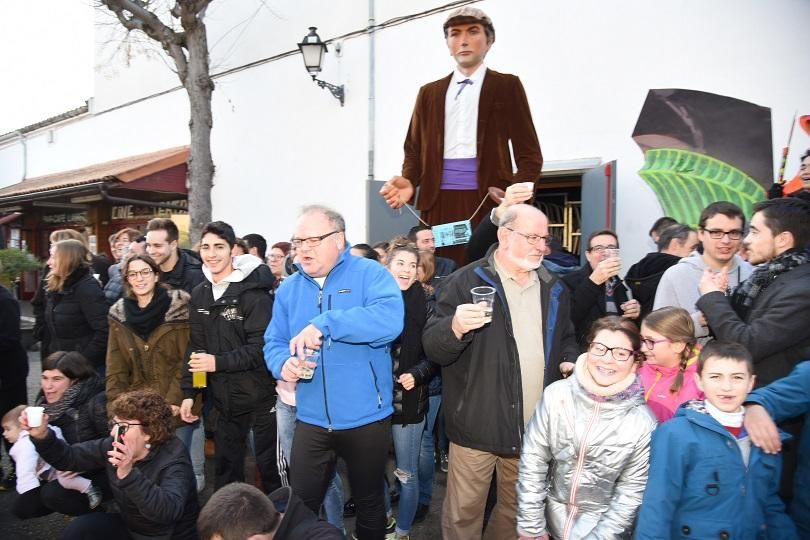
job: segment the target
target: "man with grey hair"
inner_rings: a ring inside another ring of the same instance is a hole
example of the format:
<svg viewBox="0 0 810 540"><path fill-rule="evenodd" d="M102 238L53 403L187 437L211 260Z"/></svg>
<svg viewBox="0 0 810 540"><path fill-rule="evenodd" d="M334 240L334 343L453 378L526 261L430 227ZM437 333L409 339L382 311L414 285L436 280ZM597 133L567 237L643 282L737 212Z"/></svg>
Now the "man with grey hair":
<svg viewBox="0 0 810 540"><path fill-rule="evenodd" d="M425 328L423 340L427 356L443 367L443 401L447 435L451 442L446 496L443 509L442 526L444 540L480 538L486 501L493 472L497 471L497 504L484 534L489 539L515 538L516 534L516 484L523 431L542 396L543 388L561 377L560 363L575 361L578 351L571 322L568 289L541 264L549 238L548 219L541 211L529 205L518 204L506 209L500 219L497 244L481 259L456 271L439 290L435 313ZM471 288L492 287L495 297L490 320L482 305L471 302Z"/></svg>
<svg viewBox="0 0 810 540"><path fill-rule="evenodd" d="M368 259L351 256L345 236L345 222L340 214L324 206L309 206L304 208L297 222L291 243L297 250L299 271L290 276L277 291L271 322L266 331L264 352L266 364L276 378L296 383L297 422L293 438L291 462L291 487L311 510L318 513L339 456L346 462L357 511L357 538L381 540L385 536L386 522L383 481L391 435L390 418L393 412L393 380L391 374L390 343L403 331L404 307L401 293L391 274L381 265Z"/></svg>
<svg viewBox="0 0 810 540"><path fill-rule="evenodd" d="M465 6L450 12L443 26L446 45L457 66L452 74L423 86L419 91L404 145L404 160L401 175L393 177L381 188L381 194L391 208L398 208L412 199L416 188L421 188L416 205L421 212L421 219L431 225L470 220L474 228L495 204L487 196L490 186L504 190L513 183L534 183L539 179L543 159L526 94L518 77L489 69L483 62L495 39L495 30L491 19L480 8ZM464 247L442 248L439 254L453 259L461 265L464 261Z"/></svg>

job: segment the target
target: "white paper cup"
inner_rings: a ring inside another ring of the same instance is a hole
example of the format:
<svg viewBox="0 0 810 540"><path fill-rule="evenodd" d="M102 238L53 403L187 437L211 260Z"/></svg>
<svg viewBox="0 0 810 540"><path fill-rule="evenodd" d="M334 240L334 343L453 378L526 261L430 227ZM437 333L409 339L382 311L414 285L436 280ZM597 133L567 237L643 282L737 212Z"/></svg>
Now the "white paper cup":
<svg viewBox="0 0 810 540"><path fill-rule="evenodd" d="M42 424L44 409L43 407L34 406L26 407L27 420L29 427L40 427Z"/></svg>

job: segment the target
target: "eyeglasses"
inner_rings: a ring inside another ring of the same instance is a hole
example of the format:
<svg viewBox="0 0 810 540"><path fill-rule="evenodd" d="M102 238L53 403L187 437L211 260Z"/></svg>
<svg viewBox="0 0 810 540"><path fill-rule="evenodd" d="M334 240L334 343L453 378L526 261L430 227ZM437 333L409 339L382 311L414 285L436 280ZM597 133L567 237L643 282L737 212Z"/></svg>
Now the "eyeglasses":
<svg viewBox="0 0 810 540"><path fill-rule="evenodd" d="M665 338L656 340L649 338L642 338L641 341L642 345L651 351L655 346L656 344L666 342L672 342L672 340Z"/></svg>
<svg viewBox="0 0 810 540"><path fill-rule="evenodd" d="M711 239L719 240L727 235L730 240L740 240L743 235L743 231L738 229L733 230L729 231L725 231L718 229L705 229L701 229L708 234Z"/></svg>
<svg viewBox="0 0 810 540"><path fill-rule="evenodd" d="M632 350L620 347L610 347L598 342L593 342L589 344L589 352L596 356L601 357L605 356L610 351L612 356L617 362L625 362L632 358L634 354Z"/></svg>
<svg viewBox="0 0 810 540"><path fill-rule="evenodd" d="M550 244L552 237L551 235L546 235L526 234L515 230L505 226L506 229L519 235L525 238L530 245L536 245L539 241L543 241L546 244Z"/></svg>
<svg viewBox="0 0 810 540"><path fill-rule="evenodd" d="M618 245L609 245L605 246L601 245L594 245L586 250L590 252L601 253L609 249L618 249Z"/></svg>
<svg viewBox="0 0 810 540"><path fill-rule="evenodd" d="M117 426L120 431L123 427L123 431L127 431L131 426L142 426L142 423L128 422L124 422L118 421L111 419L108 423L110 429Z"/></svg>
<svg viewBox="0 0 810 540"><path fill-rule="evenodd" d="M136 279L138 275L139 276L145 279L151 276L154 272L151 268L146 268L139 271L131 271L126 273L127 279L132 280Z"/></svg>
<svg viewBox="0 0 810 540"><path fill-rule="evenodd" d="M284 257L284 255L270 255L266 258L268 258L268 260L282 260Z"/></svg>
<svg viewBox="0 0 810 540"><path fill-rule="evenodd" d="M291 238L290 242L293 246L297 248L303 245L310 247L315 247L319 246L324 239L330 236L343 231L337 230L325 234L320 236L309 237L301 239L297 238Z"/></svg>

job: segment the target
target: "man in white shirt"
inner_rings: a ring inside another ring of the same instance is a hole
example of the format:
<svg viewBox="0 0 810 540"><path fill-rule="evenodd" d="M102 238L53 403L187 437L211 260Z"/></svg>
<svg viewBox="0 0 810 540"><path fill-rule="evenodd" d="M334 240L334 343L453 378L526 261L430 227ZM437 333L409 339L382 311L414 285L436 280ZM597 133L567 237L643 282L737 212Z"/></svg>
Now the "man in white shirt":
<svg viewBox="0 0 810 540"><path fill-rule="evenodd" d="M398 208L411 200L417 187L421 189L416 204L425 223L432 225L471 220L473 228L491 209L496 203L487 198L489 187L504 189L513 183L534 182L539 178L542 164L542 155L524 89L516 76L493 71L484 65L484 58L495 40L495 32L491 19L480 9L466 6L452 12L443 26L448 48L457 65L453 73L420 89L404 146L405 156L401 176L395 176L382 187L381 194L391 208ZM465 263L463 246L442 249L442 254L461 264ZM513 173L512 152L518 171Z"/></svg>

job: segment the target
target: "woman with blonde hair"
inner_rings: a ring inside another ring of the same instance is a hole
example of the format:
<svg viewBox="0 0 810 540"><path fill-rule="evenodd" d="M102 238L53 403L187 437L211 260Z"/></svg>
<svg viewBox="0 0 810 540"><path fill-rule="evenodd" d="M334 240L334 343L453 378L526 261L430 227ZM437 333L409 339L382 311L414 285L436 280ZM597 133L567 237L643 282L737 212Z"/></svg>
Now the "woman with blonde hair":
<svg viewBox="0 0 810 540"><path fill-rule="evenodd" d="M49 340L48 350L42 350L43 356L57 350L79 352L88 359L98 372L103 375L104 371L108 330L107 315L107 306L102 288L96 279L92 276L88 261L88 250L81 241L74 239L60 240L52 245L50 258L47 263L50 271L46 281L45 305L43 314Z"/></svg>
<svg viewBox="0 0 810 540"><path fill-rule="evenodd" d="M694 324L689 313L684 309L670 306L653 311L646 316L641 324L642 350L646 360L638 371L645 389L645 399L660 423L672 418L680 405L687 401L705 397L697 385L695 378L700 347L694 336Z"/></svg>

